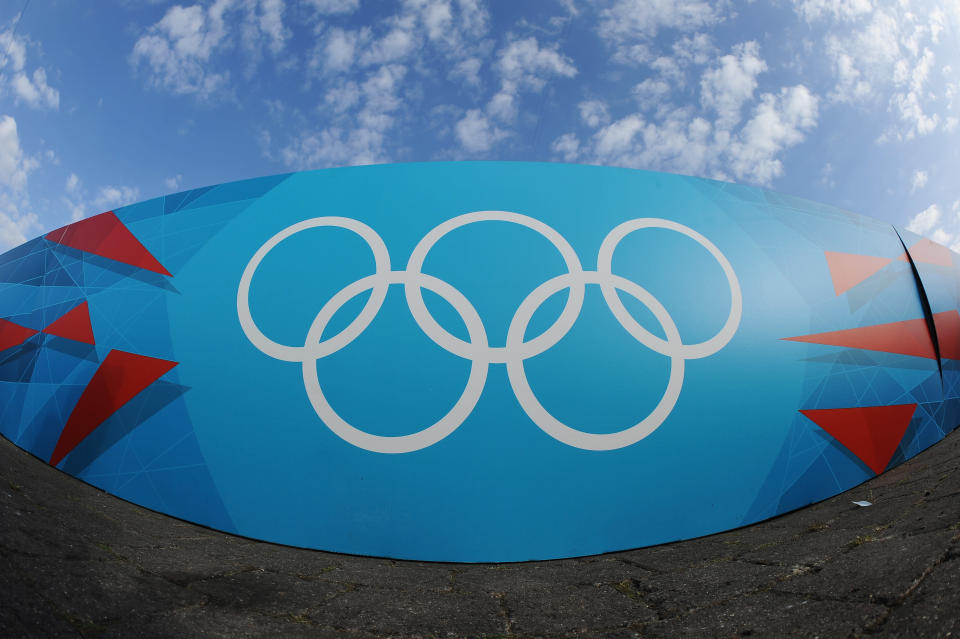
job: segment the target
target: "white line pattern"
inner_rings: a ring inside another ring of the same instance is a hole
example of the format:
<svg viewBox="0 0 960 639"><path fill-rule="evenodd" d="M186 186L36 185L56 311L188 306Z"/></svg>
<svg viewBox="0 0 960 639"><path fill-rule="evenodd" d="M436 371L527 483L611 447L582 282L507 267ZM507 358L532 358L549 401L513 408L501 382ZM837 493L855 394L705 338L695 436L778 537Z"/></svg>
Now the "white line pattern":
<svg viewBox="0 0 960 639"><path fill-rule="evenodd" d="M332 216L312 218L287 227L273 236L257 250L242 272L237 294L238 319L248 340L263 353L278 360L301 363L306 394L318 416L329 429L350 444L376 453L407 453L428 447L447 437L467 419L480 399L490 364L505 363L512 388L523 410L540 429L562 443L586 450L615 450L634 444L656 430L670 414L681 392L686 360L707 357L722 349L737 331L742 313L742 294L735 272L724 254L704 236L682 224L659 218L637 218L616 226L601 243L596 272L584 271L574 249L556 230L530 216L504 211L478 211L457 216L433 228L415 247L404 271L392 271L386 244L372 228L354 219ZM383 436L366 433L342 419L327 401L318 379L317 361L347 346L365 330L379 312L391 284L403 285L408 306L419 328L441 348L472 363L464 392L449 412L433 424L415 433L399 436ZM557 420L537 400L527 380L523 361L549 349L565 336L579 317L587 284L598 285L609 308L623 328L640 343L671 360L671 370L664 395L651 413L637 424L617 432L597 434L580 431ZM423 263L435 243L456 228L483 221L499 221L517 224L538 232L555 246L566 264L567 272L538 285L521 303L510 322L505 346L490 346L482 320L469 300L449 283L422 272ZM249 292L253 276L265 256L285 239L306 229L334 226L355 232L369 245L375 259L375 273L345 286L324 305L314 319L302 346L288 346L271 341L257 326L249 309ZM620 241L630 233L645 228L662 228L682 234L702 245L720 264L730 288L731 308L725 324L713 338L697 344L683 344L674 321L658 299L636 283L611 273L612 257ZM440 326L427 309L422 296L423 287L442 297L462 317L470 342L459 339ZM570 289L566 304L558 319L540 335L524 342L528 321L547 299L565 289ZM372 293L358 316L338 334L321 341L326 324L345 303L368 290ZM663 328L666 340L647 331L629 314L616 291L628 293L649 308Z"/></svg>

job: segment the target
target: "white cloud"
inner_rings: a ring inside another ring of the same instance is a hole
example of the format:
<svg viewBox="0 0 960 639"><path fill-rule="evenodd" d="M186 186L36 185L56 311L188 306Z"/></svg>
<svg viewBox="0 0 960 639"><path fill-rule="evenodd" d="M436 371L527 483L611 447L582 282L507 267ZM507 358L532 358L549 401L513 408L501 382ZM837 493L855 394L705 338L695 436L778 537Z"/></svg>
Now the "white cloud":
<svg viewBox="0 0 960 639"><path fill-rule="evenodd" d="M941 216L941 212L939 208L936 204L929 205L929 207L912 217L906 226L907 230L921 235L925 235L929 232L939 223Z"/></svg>
<svg viewBox="0 0 960 639"><path fill-rule="evenodd" d="M183 176L180 174L174 175L176 176L169 177L164 180L164 186L168 191L173 192L179 190L182 182ZM68 187L68 191L70 190Z"/></svg>
<svg viewBox="0 0 960 639"><path fill-rule="evenodd" d="M651 75L632 89L640 109L611 120L595 105L584 103L578 105L582 123L595 131L585 139L566 133L555 138L551 148L555 155L566 160L575 158L594 163L677 172L725 180L736 179L767 186L784 172L782 156L786 150L801 143L818 122L820 100L805 86L799 85L757 95L758 76L768 68L755 41L734 45L729 53L718 57L702 71L699 82L686 91L678 90L691 66L706 61L698 51L711 51L709 40L693 36L683 46L688 53L655 59L657 75Z"/></svg>
<svg viewBox="0 0 960 639"><path fill-rule="evenodd" d="M721 20L721 12L725 3L700 0L616 0L612 6L600 12L599 32L602 38L622 43L630 40L651 39L662 29L667 28L689 31L715 24Z"/></svg>
<svg viewBox="0 0 960 639"><path fill-rule="evenodd" d="M557 45L542 45L533 36L523 39L509 39L508 43L498 50L493 68L500 81L499 88L486 104L485 112L472 108L454 124L454 135L462 150L472 154L487 152L497 143L510 135L509 127L515 124L520 111L521 96L524 91L533 92L543 91L548 81L554 78L572 77L578 73L570 58L559 52ZM593 117L603 118L598 110Z"/></svg>
<svg viewBox="0 0 960 639"><path fill-rule="evenodd" d="M38 68L33 73L32 80L27 74L22 72L15 74L12 80L12 86L17 99L26 103L30 106L36 108L47 108L55 110L59 108L60 95L58 91L47 84L46 73L43 68Z"/></svg>
<svg viewBox="0 0 960 639"><path fill-rule="evenodd" d="M900 60L895 68L895 82L902 89L895 93L891 99L891 103L897 107L902 120L906 126L897 133L899 137L909 140L916 135L925 135L931 133L936 128L939 121L939 115L935 113L931 115L926 114L923 107L924 93L924 88L934 61L934 53L929 49L924 49L923 53L917 60L912 70L906 70L906 61Z"/></svg>
<svg viewBox="0 0 960 639"><path fill-rule="evenodd" d="M911 181L911 193L926 186L928 179L928 175L926 171L917 169L913 174Z"/></svg>
<svg viewBox="0 0 960 639"><path fill-rule="evenodd" d="M570 59L560 53L556 47L541 46L534 36L525 39L512 41L498 51L495 69L500 79L500 89L489 101L486 108L487 114L506 124L513 123L519 112L520 93L524 90L536 92L542 91L551 77L573 77L577 72Z"/></svg>
<svg viewBox="0 0 960 639"><path fill-rule="evenodd" d="M474 44L487 33L489 26L489 14L479 0L419 0L404 0L403 4L406 12L416 17L428 40L455 58L474 56Z"/></svg>
<svg viewBox="0 0 960 639"><path fill-rule="evenodd" d="M161 20L148 29L147 35L142 36L136 41L129 61L137 68L145 62L151 74L151 81L155 86L167 89L179 94L196 94L203 97L208 97L225 85L229 76L228 72L216 73L211 70L210 59L215 50L224 43L227 33L224 23L224 13L231 4L231 0L218 0L207 9L200 5L185 7L178 5L170 8Z"/></svg>
<svg viewBox="0 0 960 639"><path fill-rule="evenodd" d="M0 116L0 251L24 243L32 231L40 228L37 216L31 211L26 192L28 175L37 165L37 161L27 156L21 149L16 121L9 115Z"/></svg>
<svg viewBox="0 0 960 639"><path fill-rule="evenodd" d="M15 73L23 70L26 64L26 44L24 40L15 36L11 29L0 33L0 70L9 66Z"/></svg>
<svg viewBox="0 0 960 639"><path fill-rule="evenodd" d="M768 68L765 61L759 57L759 46L753 41L735 45L732 53L721 57L719 66L706 71L701 78L701 103L706 107L714 109L718 115L716 125L722 129L727 129L740 122L742 105L752 98L757 85L757 76Z"/></svg>
<svg viewBox="0 0 960 639"><path fill-rule="evenodd" d="M942 228L936 228L930 235L930 239L937 243L945 245L949 244L953 241L954 237L953 235Z"/></svg>
<svg viewBox="0 0 960 639"><path fill-rule="evenodd" d="M16 121L13 117L4 114L0 119L0 187L5 187L16 192L20 192L26 190L28 174L37 166L36 160L28 157L21 148Z"/></svg>
<svg viewBox="0 0 960 639"><path fill-rule="evenodd" d="M822 18L831 18L841 20L850 20L870 12L872 8L870 0L794 0L794 5L798 14L808 21L812 21Z"/></svg>
<svg viewBox="0 0 960 639"><path fill-rule="evenodd" d="M568 133L561 136L554 141L551 146L552 150L567 162L572 162L578 159L580 155L580 142L576 135Z"/></svg>
<svg viewBox="0 0 960 639"><path fill-rule="evenodd" d="M342 120L317 132L309 132L289 143L281 152L281 158L288 166L299 169L332 166L370 164L388 160L384 147L387 133L396 125L397 112L402 108L401 86L408 69L402 65L385 65L370 73L361 85L344 84L341 88L341 93L332 98L332 102L353 100L362 105L357 113L344 113L339 116Z"/></svg>
<svg viewBox="0 0 960 639"><path fill-rule="evenodd" d="M322 61L314 60L314 65L322 65L327 72L340 72L347 71L355 63L358 41L368 39L368 34L357 31L348 31L341 28L333 28L326 35L321 49Z"/></svg>
<svg viewBox="0 0 960 639"><path fill-rule="evenodd" d="M400 61L416 50L419 45L419 40L415 31L415 20L410 16L394 18L392 28L383 36L366 47L360 58L360 63L365 66L382 64Z"/></svg>
<svg viewBox="0 0 960 639"><path fill-rule="evenodd" d="M646 79L635 86L632 92L633 96L642 110L649 110L660 106L671 91L671 85L663 79L650 77Z"/></svg>
<svg viewBox="0 0 960 639"><path fill-rule="evenodd" d="M275 54L280 53L284 48L287 40L290 36L290 31L283 25L284 0L260 0L260 12L258 18L258 25L261 32L267 37L270 50Z"/></svg>
<svg viewBox="0 0 960 639"><path fill-rule="evenodd" d="M596 156L600 158L610 158L622 156L632 148L635 136L643 130L645 124L643 119L636 115L624 118L598 131L594 137L595 142L594 147Z"/></svg>
<svg viewBox="0 0 960 639"><path fill-rule="evenodd" d="M908 222L906 228L910 231L929 238L935 242L947 246L955 252L960 252L960 200L955 200L950 207L952 215L945 217L939 206L935 203L913 216Z"/></svg>
<svg viewBox="0 0 960 639"><path fill-rule="evenodd" d="M307 4L313 7L317 13L323 15L346 14L356 11L359 7L359 0L306 0Z"/></svg>
<svg viewBox="0 0 960 639"><path fill-rule="evenodd" d="M578 103L578 107L581 119L589 128L594 128L609 123L610 119L606 104L600 100L591 100Z"/></svg>
<svg viewBox="0 0 960 639"><path fill-rule="evenodd" d="M505 132L498 128L479 109L471 109L466 114L455 126L455 133L458 141L465 150L472 153L480 153L488 151L496 142L506 136Z"/></svg>
<svg viewBox="0 0 960 639"><path fill-rule="evenodd" d="M502 90L491 98L487 106L487 112L492 116L503 122L512 122L516 117L518 113L517 98L514 94L508 90Z"/></svg>
<svg viewBox="0 0 960 639"><path fill-rule="evenodd" d="M667 56L660 56L650 62L649 66L658 73L661 79L678 86L682 86L686 83L685 72L678 59Z"/></svg>
<svg viewBox="0 0 960 639"><path fill-rule="evenodd" d="M716 49L710 36L704 33L697 33L692 36L684 36L675 41L672 46L675 57L679 60L687 64L692 63L698 65L703 65L709 62L716 54Z"/></svg>
<svg viewBox="0 0 960 639"><path fill-rule="evenodd" d="M405 149L400 142L410 118L435 113L445 122L430 120L437 131L458 141L456 126L469 108L445 104L423 104L432 98L448 99L446 91L427 91L428 86L451 81L462 85L474 97L483 87L482 71L487 61L493 59L494 40L488 39L490 16L481 0L401 0L395 3L376 3L364 6L381 14L364 20L365 25L354 29L342 28L331 21L315 20L314 30L319 36L307 62L308 84L319 79L323 96L314 114L291 108L285 119L294 117L305 123L315 116L323 123L311 130L308 123L299 127L304 132L295 136L263 130L260 134L267 157L278 157L291 168L387 162L395 149ZM485 119L511 120L517 116L520 83L548 75L550 70L536 67L531 75L493 92L501 96L487 102ZM460 128L471 149L483 147L481 122L468 119ZM311 0L310 4L321 13L354 11L360 4ZM491 144L508 134L500 124L489 126L487 139ZM564 64L565 60L547 46L543 57L557 56ZM280 150L275 153L268 146L278 139Z"/></svg>
<svg viewBox="0 0 960 639"><path fill-rule="evenodd" d="M26 71L27 55L27 42L24 38L15 36L10 30L0 33L0 72L4 72L0 79L0 83L8 83L14 95L16 102L26 104L32 108L58 110L60 101L59 91L48 84L46 70L42 67L35 68L31 74ZM0 94L4 91L0 85Z"/></svg>
<svg viewBox="0 0 960 639"><path fill-rule="evenodd" d="M20 207L13 199L10 194L0 191L0 252L24 243L28 239L41 229L37 215L33 213L20 213Z"/></svg>
<svg viewBox="0 0 960 639"><path fill-rule="evenodd" d="M275 57L279 55L285 50L286 44L292 34L284 24L285 0L229 0L240 4L233 5L244 12L239 28L240 37L239 42L243 49L248 55L247 75L252 75L263 56L264 49ZM235 31L237 27L227 24L227 32ZM228 39L224 41L225 48L231 44Z"/></svg>
<svg viewBox="0 0 960 639"><path fill-rule="evenodd" d="M137 202L140 198L139 189L135 187L119 186L105 186L100 189L93 203L98 210L102 211L111 210L119 207Z"/></svg>
<svg viewBox="0 0 960 639"><path fill-rule="evenodd" d="M557 76L566 77L573 77L577 72L570 59L559 53L555 47L540 47L536 37L529 37L525 39L513 41L499 51L496 67L503 82L517 88L525 87L537 91L542 89L548 78Z"/></svg>
<svg viewBox="0 0 960 639"><path fill-rule="evenodd" d="M223 58L236 44L231 34L237 33L239 43L248 56L248 73L252 73L261 58L264 48L275 56L283 52L291 33L284 23L285 3L281 0L215 0L209 5L197 4L185 7L178 5L169 8L161 20L151 26L137 39L128 60L133 68L145 71L149 82L154 86L178 94L191 94L203 98L210 98L226 89L230 76Z"/></svg>
<svg viewBox="0 0 960 639"><path fill-rule="evenodd" d="M347 81L333 86L329 88L324 96L324 101L327 106L332 109L334 113L341 114L352 108L360 102L361 98L361 89L355 82Z"/></svg>
<svg viewBox="0 0 960 639"><path fill-rule="evenodd" d="M773 178L782 175L782 165L777 156L782 150L798 143L804 139L804 132L815 126L818 115L818 100L804 85L781 89L780 95L764 94L752 117L741 130L739 138L731 144L730 151L733 175L763 184L769 184Z"/></svg>
<svg viewBox="0 0 960 639"><path fill-rule="evenodd" d="M833 72L834 85L827 97L830 102L869 105L886 104L899 121L889 122L877 141L906 140L930 134L941 128L956 127L949 118L952 110L949 82L942 90L931 89L931 75L939 49L948 58L955 53L940 36L947 22L944 12L935 6L916 11L907 0L879 4L873 7L867 0L806 0L794 2L795 11L803 18L827 25L824 50Z"/></svg>
<svg viewBox="0 0 960 639"><path fill-rule="evenodd" d="M855 66L854 58L843 51L835 51L833 55L834 72L836 76L836 85L829 95L829 99L833 101L850 103L862 100L869 96L871 92L871 84L863 79L861 72Z"/></svg>
<svg viewBox="0 0 960 639"><path fill-rule="evenodd" d="M77 221L90 215L99 213L137 202L141 199L139 189L135 187L121 186L105 186L100 188L92 199L84 187L82 181L75 173L71 173L65 181L64 193L60 200L63 208L70 212L71 221ZM165 186L172 191L177 189L182 176L178 175L165 180Z"/></svg>
<svg viewBox="0 0 960 639"><path fill-rule="evenodd" d="M466 84L472 87L478 87L481 85L479 74L483 62L481 58L477 57L471 57L458 62L453 68L448 77L452 79L460 79Z"/></svg>
<svg viewBox="0 0 960 639"><path fill-rule="evenodd" d="M586 144L572 145L576 138L570 134L557 138L553 145L554 153L566 156L575 151L578 157L601 164L672 171L721 179L733 178L766 185L783 173L783 167L779 155L786 149L803 141L806 132L816 125L819 100L805 87L801 85L782 89L778 94L766 93L762 94L748 121L738 129L728 129L695 113L693 107L665 107L649 120L639 113L627 115L597 130Z"/></svg>

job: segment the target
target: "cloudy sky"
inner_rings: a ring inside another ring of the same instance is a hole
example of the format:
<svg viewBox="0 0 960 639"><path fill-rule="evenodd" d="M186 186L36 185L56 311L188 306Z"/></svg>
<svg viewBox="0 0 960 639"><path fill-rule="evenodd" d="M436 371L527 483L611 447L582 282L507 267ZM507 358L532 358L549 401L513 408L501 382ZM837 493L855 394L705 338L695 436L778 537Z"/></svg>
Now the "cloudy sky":
<svg viewBox="0 0 960 639"><path fill-rule="evenodd" d="M473 159L574 162L661 170L761 186L834 205L896 223L960 250L960 1L787 0L756 2L673 0L217 0L177 3L137 0L4 0L0 5L0 251L76 219L165 193L221 182L295 170L369 163Z"/></svg>

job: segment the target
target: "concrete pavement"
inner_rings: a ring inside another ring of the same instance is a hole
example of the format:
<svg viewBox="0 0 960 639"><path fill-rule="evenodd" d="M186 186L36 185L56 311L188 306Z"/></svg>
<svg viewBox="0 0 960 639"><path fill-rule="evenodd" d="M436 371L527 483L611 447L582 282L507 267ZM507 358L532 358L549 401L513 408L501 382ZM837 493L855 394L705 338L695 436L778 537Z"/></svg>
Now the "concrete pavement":
<svg viewBox="0 0 960 639"><path fill-rule="evenodd" d="M892 471L835 498L761 524L705 538L587 558L505 565L468 565L391 561L282 547L223 534L154 513L106 494L51 468L0 437L0 636L7 637L531 637L844 637L868 635L887 637L960 637L960 433L955 432L940 443ZM874 505L863 509L850 502L868 498Z"/></svg>

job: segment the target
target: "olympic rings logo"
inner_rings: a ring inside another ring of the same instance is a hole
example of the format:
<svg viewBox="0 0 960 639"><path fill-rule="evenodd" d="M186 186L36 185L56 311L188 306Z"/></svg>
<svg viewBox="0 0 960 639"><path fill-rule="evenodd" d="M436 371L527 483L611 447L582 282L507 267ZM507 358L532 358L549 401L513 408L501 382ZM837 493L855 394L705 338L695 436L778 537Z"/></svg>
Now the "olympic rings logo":
<svg viewBox="0 0 960 639"><path fill-rule="evenodd" d="M708 357L723 348L737 332L742 313L742 294L736 274L724 254L703 235L682 224L659 218L637 218L618 225L607 234L599 249L596 271L585 271L572 247L555 229L529 216L504 211L480 211L459 215L435 227L415 246L404 271L392 271L388 251L381 237L368 225L351 218L328 216L304 220L279 231L256 251L242 273L237 294L237 313L243 331L251 343L268 357L301 364L306 393L317 415L330 430L352 445L378 453L406 453L426 448L446 438L467 419L479 401L490 364L505 364L510 384L523 410L541 430L563 443L586 450L614 450L635 444L658 428L670 414L680 395L686 360ZM472 363L465 389L451 410L435 423L415 433L399 436L372 435L344 421L330 405L318 380L317 361L347 346L373 322L392 284L402 285L413 317L422 331L441 348ZM566 335L580 314L586 285L598 285L607 304L620 325L641 344L670 359L671 365L666 391L652 412L637 424L617 432L599 434L580 431L556 419L537 400L526 377L523 361L550 349ZM549 240L562 256L568 272L541 283L521 302L510 323L505 346L489 346L484 325L471 302L459 291L441 279L422 272L423 263L434 244L456 228L484 221L510 222L531 229ZM274 343L257 327L249 307L249 292L253 276L266 255L282 241L302 231L319 227L338 227L354 232L368 244L375 261L375 272L344 287L323 306L311 324L302 347ZM725 324L712 338L696 344L683 344L676 325L664 306L641 286L611 272L613 255L622 238L645 227L671 230L695 240L712 255L722 269L730 288L731 308ZM421 291L425 288L442 297L461 316L470 341L463 341L442 328L428 311ZM566 304L556 321L541 334L525 342L525 333L531 317L548 298L565 289L570 289ZM328 322L345 303L368 290L372 292L358 316L337 334L321 340ZM663 329L665 340L644 329L628 312L616 291L623 291L648 307Z"/></svg>

